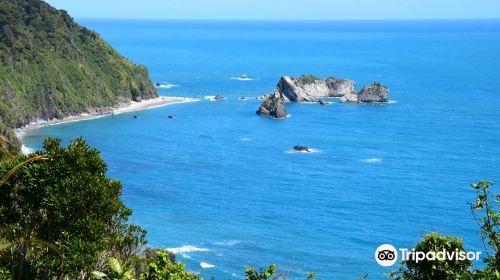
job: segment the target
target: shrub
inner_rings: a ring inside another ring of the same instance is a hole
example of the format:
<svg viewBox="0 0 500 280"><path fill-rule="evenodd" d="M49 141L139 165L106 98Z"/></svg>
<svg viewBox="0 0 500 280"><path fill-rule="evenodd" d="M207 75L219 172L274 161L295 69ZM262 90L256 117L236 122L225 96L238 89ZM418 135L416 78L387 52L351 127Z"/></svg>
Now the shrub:
<svg viewBox="0 0 500 280"><path fill-rule="evenodd" d="M61 275L59 256L46 247L52 246L64 254L64 275L72 279L85 277L88 273L98 267L99 258L111 254L117 254L126 260L144 243L145 231L138 227L126 223L132 212L120 201L121 185L119 181L112 180L105 176L107 168L98 151L90 148L83 139L76 139L67 148L60 145L60 140L49 138L44 141L44 149L31 156L45 156L48 160L30 162L17 170L0 188L0 232L5 241L11 244L9 250L0 251L0 266L10 271L17 279L46 279ZM0 166L0 174L5 174L15 166L26 160L27 156L21 156L14 159L2 162Z"/></svg>

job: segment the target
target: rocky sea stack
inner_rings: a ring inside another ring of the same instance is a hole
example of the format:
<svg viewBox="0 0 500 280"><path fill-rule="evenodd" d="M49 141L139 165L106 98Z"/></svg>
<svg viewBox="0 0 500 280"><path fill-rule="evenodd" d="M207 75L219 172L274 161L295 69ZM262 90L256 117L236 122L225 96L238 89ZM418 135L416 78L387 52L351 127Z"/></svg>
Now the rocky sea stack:
<svg viewBox="0 0 500 280"><path fill-rule="evenodd" d="M299 78L292 78L287 76L283 76L278 83L273 94L273 96L280 98L284 101L297 102L316 102L318 97L340 97L348 94L355 93L354 86L355 88L355 82L350 80L341 79L332 77L325 79L320 79L311 75L305 75Z"/></svg>
<svg viewBox="0 0 500 280"><path fill-rule="evenodd" d="M370 85L363 87L361 91L357 93L349 94L345 95L340 98L340 102L354 102L360 103L383 102L389 102L388 95L389 91L388 88L382 85L378 82L375 82Z"/></svg>
<svg viewBox="0 0 500 280"><path fill-rule="evenodd" d="M377 82L365 87L359 92L355 92L355 81L332 77L321 79L311 75L304 75L298 78L283 76L278 83L272 95L273 98L279 98L286 102L319 102L318 98L333 97L341 97L339 102L355 102L359 103L380 102L388 102L388 88Z"/></svg>
<svg viewBox="0 0 500 280"><path fill-rule="evenodd" d="M302 77L296 78L285 76L281 77L273 93L267 98L264 101L257 112L257 114L269 116L275 118L286 118L286 112L284 102L317 102L322 105L327 105L331 103L320 98L340 97L339 101L343 103L349 102L356 103L388 102L389 89L378 82L373 82L371 85L363 87L361 91L355 92L355 81L332 77L321 79L311 75L303 75Z"/></svg>
<svg viewBox="0 0 500 280"><path fill-rule="evenodd" d="M278 119L283 119L287 117L287 114L283 100L279 98L273 98L268 98L264 100L264 101L259 108L256 113L260 115Z"/></svg>

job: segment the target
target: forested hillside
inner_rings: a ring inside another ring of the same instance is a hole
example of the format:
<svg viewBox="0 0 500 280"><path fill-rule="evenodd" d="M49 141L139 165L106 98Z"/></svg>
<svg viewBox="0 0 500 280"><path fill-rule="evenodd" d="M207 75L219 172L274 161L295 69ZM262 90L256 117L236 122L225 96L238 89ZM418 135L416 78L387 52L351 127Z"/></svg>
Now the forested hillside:
<svg viewBox="0 0 500 280"><path fill-rule="evenodd" d="M0 122L5 125L0 126L0 144L3 155L10 152L17 152L19 147L18 141L12 137L10 128L16 128L38 119L60 118L68 115L92 111L98 108L107 107L131 100L145 99L158 96L144 66L137 66L122 56L109 45L96 33L79 25L64 11L58 10L39 0L0 0Z"/></svg>

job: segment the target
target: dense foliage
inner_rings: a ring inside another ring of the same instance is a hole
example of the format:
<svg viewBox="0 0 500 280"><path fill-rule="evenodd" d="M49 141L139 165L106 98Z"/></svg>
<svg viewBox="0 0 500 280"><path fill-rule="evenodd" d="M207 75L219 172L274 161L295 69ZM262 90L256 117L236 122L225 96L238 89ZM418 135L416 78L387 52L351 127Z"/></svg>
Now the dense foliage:
<svg viewBox="0 0 500 280"><path fill-rule="evenodd" d="M107 178L105 174L107 169L97 150L89 148L82 139L76 139L67 147L61 147L59 140L50 138L44 141L44 150L33 155L43 159L27 163L12 174L7 172L27 160L27 156L21 156L14 159L5 161L0 164L0 174L9 174L9 178L3 181L0 190L0 233L4 243L10 244L8 250L0 250L0 266L3 271L9 271L17 279L48 279L63 275L72 279L83 278L91 271L102 267L101 263L107 263L109 256L116 256L126 261L130 259L144 243L145 230L126 222L132 212L120 201L121 187L120 182ZM65 264L61 268L61 257Z"/></svg>
<svg viewBox="0 0 500 280"><path fill-rule="evenodd" d="M11 157L15 155L20 153L20 148L21 144L19 140L16 136L13 130L4 124L0 122L0 161Z"/></svg>
<svg viewBox="0 0 500 280"><path fill-rule="evenodd" d="M71 114L93 111L97 108L109 107L123 102L158 96L144 66L137 66L122 56L100 38L98 34L79 25L64 11L57 10L40 0L0 0L0 122L10 127L18 127L37 119L59 118ZM9 143L2 142L0 148L8 152L17 150L11 148ZM1 138L8 138L10 132L0 129Z"/></svg>
<svg viewBox="0 0 500 280"><path fill-rule="evenodd" d="M393 272L394 279L406 279L410 280L425 279L429 280L434 279L454 279L459 278L468 272L469 268L472 266L472 262L468 260L429 260L425 259L418 262L412 259L403 262L404 266L397 272ZM441 236L435 232L424 236L424 239L413 247L416 251L428 253L429 252L438 252L445 250L448 252L453 252L457 250L460 252L464 252L463 243L461 239L453 236Z"/></svg>

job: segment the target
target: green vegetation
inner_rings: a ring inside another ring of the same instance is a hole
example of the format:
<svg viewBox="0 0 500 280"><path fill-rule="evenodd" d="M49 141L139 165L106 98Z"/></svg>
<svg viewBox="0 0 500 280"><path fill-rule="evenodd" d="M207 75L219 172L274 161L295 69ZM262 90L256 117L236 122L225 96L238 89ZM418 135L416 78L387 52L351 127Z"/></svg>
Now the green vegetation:
<svg viewBox="0 0 500 280"><path fill-rule="evenodd" d="M318 78L312 75L304 75L302 76L298 79L301 84L311 84L317 81L318 80L319 80Z"/></svg>
<svg viewBox="0 0 500 280"><path fill-rule="evenodd" d="M494 183L490 181L480 181L479 183L470 185L477 191L474 203L469 203L471 210L480 230L486 256L483 260L485 267L474 269L471 262L467 260L459 261L442 261L438 260L430 261L425 260L418 263L414 261L407 261L402 263L399 270L391 272L388 276L398 280L406 279L411 280L456 279L500 279L500 265L499 261L500 253L500 194L492 194L490 188ZM425 236L423 240L414 247L417 251L436 253L445 249L449 252L456 250L464 252L462 240L456 237L446 236L440 236L436 233L432 233Z"/></svg>
<svg viewBox="0 0 500 280"><path fill-rule="evenodd" d="M0 161L10 158L15 155L20 153L20 150L21 144L19 140L12 129L8 127L4 124L0 122Z"/></svg>
<svg viewBox="0 0 500 280"><path fill-rule="evenodd" d="M121 187L120 182L107 178L105 174L107 169L97 150L89 148L82 139L76 139L67 148L61 147L59 140L49 138L44 141L44 150L31 156L42 160L31 160L24 156L2 162L0 166L0 174L7 174L6 179L0 189L0 233L4 244L9 244L9 249L0 251L0 266L2 270L10 272L15 279L50 279L64 275L72 279L83 278L92 270L102 268L111 256L117 257L128 263L145 242L145 231L138 227L127 223L128 217L133 213L120 201ZM65 262L61 268L61 254Z"/></svg>
<svg viewBox="0 0 500 280"><path fill-rule="evenodd" d="M410 280L417 279L460 279L460 277L468 273L468 269L472 266L472 262L468 260L459 261L461 260L433 260L424 260L417 262L414 260L403 261L403 265L399 271L390 273L396 279L406 279ZM448 252L454 252L456 249L460 252L464 252L463 244L462 240L456 237L448 236L441 236L435 232L424 236L424 239L413 247L416 251L423 252L438 252L445 250Z"/></svg>
<svg viewBox="0 0 500 280"><path fill-rule="evenodd" d="M56 10L41 0L0 0L0 124L0 158L19 152L19 145L9 128L19 127L37 119L61 118L68 115L92 111L98 108L110 107L122 102L158 96L144 66L137 66L122 56L100 38L98 34L79 25L64 11Z"/></svg>

